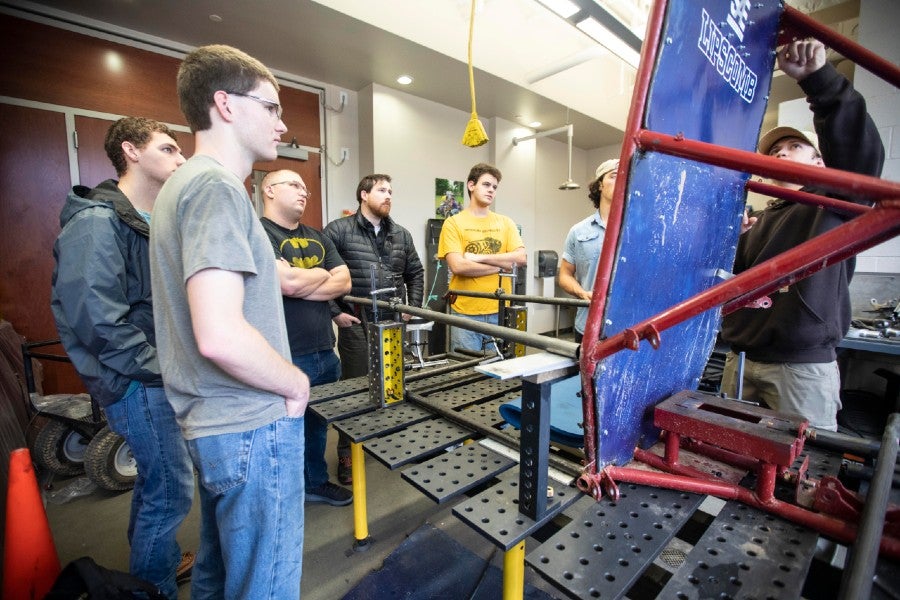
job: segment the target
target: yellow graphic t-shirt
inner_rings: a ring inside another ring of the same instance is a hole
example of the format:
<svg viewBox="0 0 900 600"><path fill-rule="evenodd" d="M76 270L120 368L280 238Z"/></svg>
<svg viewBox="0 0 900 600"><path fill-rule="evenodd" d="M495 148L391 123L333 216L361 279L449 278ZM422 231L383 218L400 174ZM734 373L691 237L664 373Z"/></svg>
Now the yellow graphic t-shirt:
<svg viewBox="0 0 900 600"><path fill-rule="evenodd" d="M441 230L438 249L438 258L443 259L449 253L499 254L513 251L524 245L515 223L508 217L491 212L485 217L474 216L470 211L465 210L446 219ZM479 277L469 277L453 274L450 283L451 289L492 293L501 287L507 292L511 293L511 281L509 277L502 277L493 274ZM494 299L458 297L452 307L455 311L468 315L479 315L497 313L499 303Z"/></svg>

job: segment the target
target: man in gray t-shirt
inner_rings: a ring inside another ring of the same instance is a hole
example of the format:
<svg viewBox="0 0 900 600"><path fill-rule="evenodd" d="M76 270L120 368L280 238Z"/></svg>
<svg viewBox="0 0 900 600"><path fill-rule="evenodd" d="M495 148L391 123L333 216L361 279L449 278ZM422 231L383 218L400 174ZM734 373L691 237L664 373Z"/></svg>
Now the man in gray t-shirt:
<svg viewBox="0 0 900 600"><path fill-rule="evenodd" d="M286 129L281 117L277 81L260 62L232 47L215 45L198 48L186 57L177 74L180 105L195 135L196 153L161 189L156 203L150 239L151 269L158 350L166 390L199 475L201 519L200 545L192 582L192 596L206 598L299 598L303 533L304 414L309 396L309 382L304 373L291 364L279 286L270 244L241 182L250 174L254 160L274 160L278 141Z"/></svg>

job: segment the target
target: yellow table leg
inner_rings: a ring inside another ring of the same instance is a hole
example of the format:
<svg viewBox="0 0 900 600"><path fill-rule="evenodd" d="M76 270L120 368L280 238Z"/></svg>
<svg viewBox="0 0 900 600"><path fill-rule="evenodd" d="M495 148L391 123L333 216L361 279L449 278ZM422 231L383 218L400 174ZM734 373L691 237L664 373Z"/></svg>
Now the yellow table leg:
<svg viewBox="0 0 900 600"><path fill-rule="evenodd" d="M358 552L369 548L369 537L367 521L366 492L364 453L362 443L351 442L352 470L352 489L354 498L353 502L355 547Z"/></svg>
<svg viewBox="0 0 900 600"><path fill-rule="evenodd" d="M503 600L521 600L524 595L524 572L525 544L524 540L504 553L503 584Z"/></svg>

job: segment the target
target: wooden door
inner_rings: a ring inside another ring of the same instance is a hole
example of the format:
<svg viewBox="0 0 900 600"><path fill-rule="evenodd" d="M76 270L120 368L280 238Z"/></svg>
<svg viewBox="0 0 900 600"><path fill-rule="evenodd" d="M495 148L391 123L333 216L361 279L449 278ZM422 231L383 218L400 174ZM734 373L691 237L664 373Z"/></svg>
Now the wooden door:
<svg viewBox="0 0 900 600"><path fill-rule="evenodd" d="M255 163L253 167L254 171L269 172L282 169L289 169L299 174L308 188L309 195L301 222L318 230L323 229L322 190L320 174L320 154L310 153L308 160L304 161L298 159L284 158L278 158L274 161ZM248 180L248 191L252 197L253 193L249 188ZM260 215L263 209L259 207Z"/></svg>
<svg viewBox="0 0 900 600"><path fill-rule="evenodd" d="M50 308L50 284L53 267L52 246L59 232L59 215L70 187L65 120L63 114L43 110L0 104L0 193L0 316L13 324L14 328L30 342L58 338ZM70 365L46 361L44 365L44 392L49 393L60 391L79 391L83 389L80 381Z"/></svg>

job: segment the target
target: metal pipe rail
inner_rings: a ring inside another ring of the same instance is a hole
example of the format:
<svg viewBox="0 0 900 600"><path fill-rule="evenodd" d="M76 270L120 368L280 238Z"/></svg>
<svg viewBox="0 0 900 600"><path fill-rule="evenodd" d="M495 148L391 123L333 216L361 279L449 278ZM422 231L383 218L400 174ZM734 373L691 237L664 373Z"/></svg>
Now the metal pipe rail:
<svg viewBox="0 0 900 600"><path fill-rule="evenodd" d="M885 514L891 490L893 475L893 469L898 453L898 439L900 439L900 414L894 413L890 417L884 431L874 477L861 516L856 540L851 550L846 573L842 581L839 598L869 598L874 578L885 519Z"/></svg>
<svg viewBox="0 0 900 600"><path fill-rule="evenodd" d="M395 302L377 301L377 307L413 315L449 325L458 327L536 348L562 356L578 360L581 346L576 343L520 331L506 327L479 322L462 317L452 315ZM342 299L348 302L364 306L373 306L373 301L369 299L351 296L346 296Z"/></svg>
<svg viewBox="0 0 900 600"><path fill-rule="evenodd" d="M502 300L510 302L521 302L562 306L581 307L589 307L590 301L572 298L543 297L543 296L511 294L501 290L494 292L480 292L449 289L447 293L459 296Z"/></svg>
<svg viewBox="0 0 900 600"><path fill-rule="evenodd" d="M861 214L871 210L871 207L802 191L757 181L751 179L745 184L746 189L762 194L809 205L822 207L838 213L853 216Z"/></svg>

